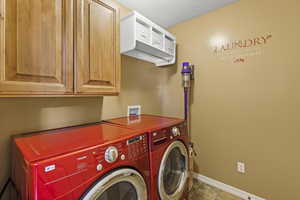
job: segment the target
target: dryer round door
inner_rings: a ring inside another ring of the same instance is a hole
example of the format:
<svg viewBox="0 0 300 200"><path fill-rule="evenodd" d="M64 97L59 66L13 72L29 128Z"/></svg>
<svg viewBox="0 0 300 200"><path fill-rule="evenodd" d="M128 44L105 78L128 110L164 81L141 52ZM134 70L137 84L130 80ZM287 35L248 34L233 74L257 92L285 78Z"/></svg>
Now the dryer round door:
<svg viewBox="0 0 300 200"><path fill-rule="evenodd" d="M120 169L113 172L98 181L81 199L84 200L147 200L147 187L145 182L143 178L137 171L127 168L125 169Z"/></svg>
<svg viewBox="0 0 300 200"><path fill-rule="evenodd" d="M164 200L178 200L182 197L184 190L186 186L188 175L188 152L184 144L180 141L176 141L171 143L164 154L159 171L158 183L158 187L160 198Z"/></svg>

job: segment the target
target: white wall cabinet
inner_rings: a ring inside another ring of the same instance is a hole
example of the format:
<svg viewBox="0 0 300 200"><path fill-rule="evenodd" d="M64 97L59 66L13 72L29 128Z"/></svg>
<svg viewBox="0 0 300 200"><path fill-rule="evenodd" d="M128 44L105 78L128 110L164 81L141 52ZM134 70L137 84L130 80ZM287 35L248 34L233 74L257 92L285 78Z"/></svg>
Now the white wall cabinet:
<svg viewBox="0 0 300 200"><path fill-rule="evenodd" d="M174 64L176 60L176 37L161 27L157 25L150 20L138 13L139 12L134 11L129 15L125 17L121 20L121 53L125 55L133 57L153 63L157 66L163 66L167 65Z"/></svg>

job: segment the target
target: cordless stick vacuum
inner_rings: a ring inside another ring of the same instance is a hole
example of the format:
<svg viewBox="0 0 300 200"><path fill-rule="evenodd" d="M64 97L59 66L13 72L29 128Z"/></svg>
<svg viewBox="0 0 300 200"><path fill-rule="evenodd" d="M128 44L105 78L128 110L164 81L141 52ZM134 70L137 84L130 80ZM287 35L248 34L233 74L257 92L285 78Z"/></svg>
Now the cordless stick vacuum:
<svg viewBox="0 0 300 200"><path fill-rule="evenodd" d="M194 80L194 66L189 64L189 62L183 62L182 67L182 72L181 70L182 76L182 85L184 89L184 118L186 122L187 126L187 132L189 139L189 169L190 175L188 187L190 191L193 185L193 179L191 176L191 172L193 172L193 156L195 156L195 153L193 147L193 143L191 142L190 127L190 100L189 102L190 97L191 85L191 81Z"/></svg>

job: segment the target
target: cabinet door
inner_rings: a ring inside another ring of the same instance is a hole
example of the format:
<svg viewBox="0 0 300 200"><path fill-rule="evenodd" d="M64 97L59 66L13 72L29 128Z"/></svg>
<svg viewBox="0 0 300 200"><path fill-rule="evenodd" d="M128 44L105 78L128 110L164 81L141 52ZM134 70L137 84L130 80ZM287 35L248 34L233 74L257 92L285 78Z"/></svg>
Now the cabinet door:
<svg viewBox="0 0 300 200"><path fill-rule="evenodd" d="M119 39L119 9L111 1L105 0L77 0L77 28L76 35L77 33L76 52L76 79L75 83L76 87L76 92L80 94L111 95L117 94L120 89L120 62Z"/></svg>
<svg viewBox="0 0 300 200"><path fill-rule="evenodd" d="M33 95L62 94L73 93L73 8L73 1L69 0L0 0L1 17L0 34L0 95Z"/></svg>

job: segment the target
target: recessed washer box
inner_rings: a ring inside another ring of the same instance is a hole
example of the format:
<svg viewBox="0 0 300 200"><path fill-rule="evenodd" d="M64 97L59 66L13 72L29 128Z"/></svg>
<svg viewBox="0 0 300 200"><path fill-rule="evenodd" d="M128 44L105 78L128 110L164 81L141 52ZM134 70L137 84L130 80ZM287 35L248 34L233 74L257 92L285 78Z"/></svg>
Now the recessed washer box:
<svg viewBox="0 0 300 200"><path fill-rule="evenodd" d="M128 106L128 111L127 116L137 116L141 115L141 105L131 105L133 106Z"/></svg>
<svg viewBox="0 0 300 200"><path fill-rule="evenodd" d="M170 33L147 18L135 11L134 10L131 14L121 19L121 40L121 54L122 54L153 63L157 66L162 66L174 64L176 60L176 37Z"/></svg>

